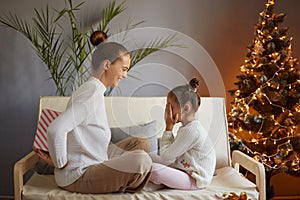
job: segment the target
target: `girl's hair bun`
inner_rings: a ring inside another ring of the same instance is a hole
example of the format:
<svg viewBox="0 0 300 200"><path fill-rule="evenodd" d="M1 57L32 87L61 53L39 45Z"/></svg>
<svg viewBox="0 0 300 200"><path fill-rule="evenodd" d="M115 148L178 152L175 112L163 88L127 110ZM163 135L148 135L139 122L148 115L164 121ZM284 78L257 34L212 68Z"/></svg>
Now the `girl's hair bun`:
<svg viewBox="0 0 300 200"><path fill-rule="evenodd" d="M105 41L106 41L108 37L106 33L102 31L95 31L91 34L90 39L90 41L92 45L96 46Z"/></svg>
<svg viewBox="0 0 300 200"><path fill-rule="evenodd" d="M194 92L197 92L197 87L199 86L200 82L197 78L194 78L190 80L189 84Z"/></svg>

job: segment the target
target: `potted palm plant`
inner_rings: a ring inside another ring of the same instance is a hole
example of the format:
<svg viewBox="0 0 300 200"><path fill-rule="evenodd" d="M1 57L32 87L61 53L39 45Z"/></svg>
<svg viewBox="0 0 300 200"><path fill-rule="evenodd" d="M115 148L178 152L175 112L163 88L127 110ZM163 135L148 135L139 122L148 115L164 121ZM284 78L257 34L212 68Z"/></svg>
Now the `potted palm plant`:
<svg viewBox="0 0 300 200"><path fill-rule="evenodd" d="M53 80L57 89L56 94L63 96L68 95L76 85L80 84L86 80L89 74L87 64L94 47L89 42L89 36L95 29L95 27L89 27L84 29L80 26L80 22L77 21L75 13L79 11L84 2L74 5L72 0L65 0L65 7L61 10L50 9L48 5L44 8L40 9L34 9L34 16L31 23L22 19L14 14L10 13L0 17L0 24L13 29L22 34L30 41L36 53L45 64L50 74L49 79ZM177 39L175 34L169 36L151 41L139 47L135 51L131 52L131 69L140 61L149 55L159 50L172 46L181 46L175 43ZM109 28L110 22L126 9L125 0L118 4L113 0L103 10L96 29L106 32L108 36L112 34ZM128 23L123 30L128 31L138 26L145 21L141 21L133 24L129 19ZM71 27L71 33L67 38L64 34L65 18ZM105 94L110 95L111 89Z"/></svg>

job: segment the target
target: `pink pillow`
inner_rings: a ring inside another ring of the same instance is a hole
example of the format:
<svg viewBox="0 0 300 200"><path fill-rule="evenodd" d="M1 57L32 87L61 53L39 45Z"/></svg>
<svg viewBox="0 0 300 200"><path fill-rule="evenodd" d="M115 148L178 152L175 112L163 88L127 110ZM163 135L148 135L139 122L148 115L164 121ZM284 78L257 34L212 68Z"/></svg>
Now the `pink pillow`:
<svg viewBox="0 0 300 200"><path fill-rule="evenodd" d="M48 152L47 137L47 132L48 126L62 113L53 110L47 109L42 109L42 110L38 124L37 129L34 140L33 147L37 148L38 149L43 150Z"/></svg>

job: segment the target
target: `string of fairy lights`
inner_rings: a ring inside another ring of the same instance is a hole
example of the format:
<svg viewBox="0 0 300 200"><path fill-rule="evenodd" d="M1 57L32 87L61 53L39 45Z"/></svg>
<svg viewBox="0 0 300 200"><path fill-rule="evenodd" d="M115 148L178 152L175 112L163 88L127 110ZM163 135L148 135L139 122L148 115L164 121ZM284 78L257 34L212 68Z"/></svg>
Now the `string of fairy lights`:
<svg viewBox="0 0 300 200"><path fill-rule="evenodd" d="M289 118L293 118L295 113L300 114L300 103L297 103L292 109L288 109L272 101L268 95L264 92L264 88L269 87L279 90L281 86L278 82L277 84L273 81L279 76L281 72L287 71L290 73L297 73L297 67L298 59L291 57L292 46L289 44L286 50L286 58L279 63L278 62L282 59L282 55L276 51L269 54L270 63L277 68L273 76L268 79L267 77L256 72L255 69L261 67L264 63L260 62L259 57L265 49L263 48L263 44L273 39L272 35L268 34L266 37L263 27L268 23L264 20L274 16L275 15L270 16L267 12L270 6L274 6L275 2L274 0L269 0L266 4L266 11L261 12L260 15L263 19L261 22L262 28L256 30L256 37L254 41L253 50L251 53L251 59L245 59L245 64L240 67L240 71L259 80L262 84L254 91L245 97L241 97L241 90L236 90L234 94L235 95L232 111L228 114L233 117L242 117L242 120L247 119L247 116L251 115L250 106L253 101L260 100L262 105L268 104L274 107L280 108ZM260 127L257 132L252 130L245 131L242 126L235 127L234 122L229 122L229 127L231 127L234 132L233 139L243 145L244 150L253 155L253 158L261 162L270 169L276 170L285 167L289 161L293 171L300 171L299 162L299 156L295 156L284 160L278 158L278 154L282 157L288 157L289 153L294 150L290 139L296 135L298 126L294 124L290 125L286 125L282 123L273 115L268 116L273 122L273 126L286 129L287 135L284 137L279 138L265 137L261 131L264 125L265 117L260 114L255 115L256 120L260 122ZM277 150L273 154L269 155L250 149L247 145L243 144L241 139L236 136L237 133L246 133L249 135L253 144L257 145L261 143L266 146L267 142L272 142L275 146L278 142ZM284 86L290 89L300 84L300 79ZM287 40L290 42L293 37L288 38L284 35L277 38L283 42ZM274 26L274 31L278 31L278 27ZM278 17L284 17L283 13L278 15ZM271 44L269 48L274 48ZM284 64L288 62L288 66Z"/></svg>

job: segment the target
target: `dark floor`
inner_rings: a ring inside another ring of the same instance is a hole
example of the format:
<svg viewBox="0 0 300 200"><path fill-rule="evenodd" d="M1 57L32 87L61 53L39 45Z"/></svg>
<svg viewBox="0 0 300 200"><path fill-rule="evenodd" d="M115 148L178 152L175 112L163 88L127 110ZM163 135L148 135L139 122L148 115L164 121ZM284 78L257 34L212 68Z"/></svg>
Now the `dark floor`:
<svg viewBox="0 0 300 200"><path fill-rule="evenodd" d="M12 197L0 197L0 200L14 200L14 198Z"/></svg>

